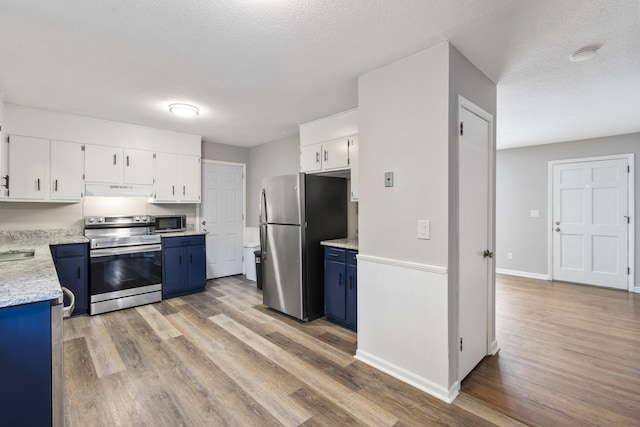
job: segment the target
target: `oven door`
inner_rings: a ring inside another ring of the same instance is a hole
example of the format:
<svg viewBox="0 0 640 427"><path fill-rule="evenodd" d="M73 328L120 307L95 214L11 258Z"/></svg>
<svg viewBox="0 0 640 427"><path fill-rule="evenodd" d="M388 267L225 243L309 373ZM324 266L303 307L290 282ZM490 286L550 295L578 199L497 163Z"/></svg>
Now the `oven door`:
<svg viewBox="0 0 640 427"><path fill-rule="evenodd" d="M161 290L162 269L161 244L129 247L96 249L90 250L90 281L89 290L93 301L111 299L136 294L138 288L145 288L155 284ZM141 293L146 290L140 289Z"/></svg>

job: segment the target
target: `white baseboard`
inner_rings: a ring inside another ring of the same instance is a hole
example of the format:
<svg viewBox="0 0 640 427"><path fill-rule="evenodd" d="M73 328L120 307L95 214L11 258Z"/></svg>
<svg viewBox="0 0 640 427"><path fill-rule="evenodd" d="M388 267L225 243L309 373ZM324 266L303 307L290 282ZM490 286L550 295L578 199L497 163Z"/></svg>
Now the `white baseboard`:
<svg viewBox="0 0 640 427"><path fill-rule="evenodd" d="M636 286L633 288L633 292L635 293L639 293L640 295L640 286Z"/></svg>
<svg viewBox="0 0 640 427"><path fill-rule="evenodd" d="M520 271L504 269L500 268L496 268L496 273L514 276L529 278L543 280L551 280L547 274L543 274Z"/></svg>
<svg viewBox="0 0 640 427"><path fill-rule="evenodd" d="M491 356L496 355L500 349L498 345L497 340L495 340L490 344L489 353Z"/></svg>
<svg viewBox="0 0 640 427"><path fill-rule="evenodd" d="M392 376L414 387L448 403L452 403L459 393L460 385L457 380L449 389L445 388L396 365L383 360L373 355L361 350L357 350L355 358L360 361Z"/></svg>

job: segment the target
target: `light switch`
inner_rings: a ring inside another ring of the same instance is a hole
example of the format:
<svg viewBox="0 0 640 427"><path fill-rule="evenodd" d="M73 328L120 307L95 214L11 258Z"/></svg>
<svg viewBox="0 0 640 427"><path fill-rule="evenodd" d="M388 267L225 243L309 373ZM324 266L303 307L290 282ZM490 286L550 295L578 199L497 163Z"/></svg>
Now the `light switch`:
<svg viewBox="0 0 640 427"><path fill-rule="evenodd" d="M540 217L540 211L538 210L531 210L530 213L530 217L536 218Z"/></svg>
<svg viewBox="0 0 640 427"><path fill-rule="evenodd" d="M423 239L427 240L430 239L430 221L428 220L418 220L418 239Z"/></svg>

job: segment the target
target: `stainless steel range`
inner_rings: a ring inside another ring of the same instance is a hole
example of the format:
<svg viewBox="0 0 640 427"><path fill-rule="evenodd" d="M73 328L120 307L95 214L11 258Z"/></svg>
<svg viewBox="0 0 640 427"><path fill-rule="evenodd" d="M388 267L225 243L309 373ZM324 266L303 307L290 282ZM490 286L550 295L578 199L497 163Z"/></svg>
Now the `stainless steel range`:
<svg viewBox="0 0 640 427"><path fill-rule="evenodd" d="M90 239L90 273L89 277L90 315L161 301L162 297L162 273L161 236L153 233L154 218L146 215L128 216L84 217L85 236Z"/></svg>

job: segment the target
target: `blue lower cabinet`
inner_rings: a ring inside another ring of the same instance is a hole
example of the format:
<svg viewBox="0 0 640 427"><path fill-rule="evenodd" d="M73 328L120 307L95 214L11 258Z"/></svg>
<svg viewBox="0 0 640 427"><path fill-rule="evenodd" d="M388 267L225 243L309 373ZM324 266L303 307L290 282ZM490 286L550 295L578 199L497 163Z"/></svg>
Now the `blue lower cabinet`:
<svg viewBox="0 0 640 427"><path fill-rule="evenodd" d="M163 299L199 292L204 290L206 286L206 253L205 238L203 234L198 236L172 237L162 238L162 245L163 269L162 277Z"/></svg>
<svg viewBox="0 0 640 427"><path fill-rule="evenodd" d="M50 426L52 421L52 401L51 330L51 305L49 301L29 304L0 309L0 366L2 370L2 379L0 383L0 424L8 426Z"/></svg>
<svg viewBox="0 0 640 427"><path fill-rule="evenodd" d="M357 268L356 259L357 251L343 249L326 246L325 251L324 274L325 306L325 314L328 320L352 330L357 330Z"/></svg>
<svg viewBox="0 0 640 427"><path fill-rule="evenodd" d="M83 314L87 313L89 305L88 280L88 243L81 243L79 244L66 244L52 245L51 250L59 281L62 286L68 288L75 295L75 308L72 315ZM65 306L70 304L65 294Z"/></svg>

